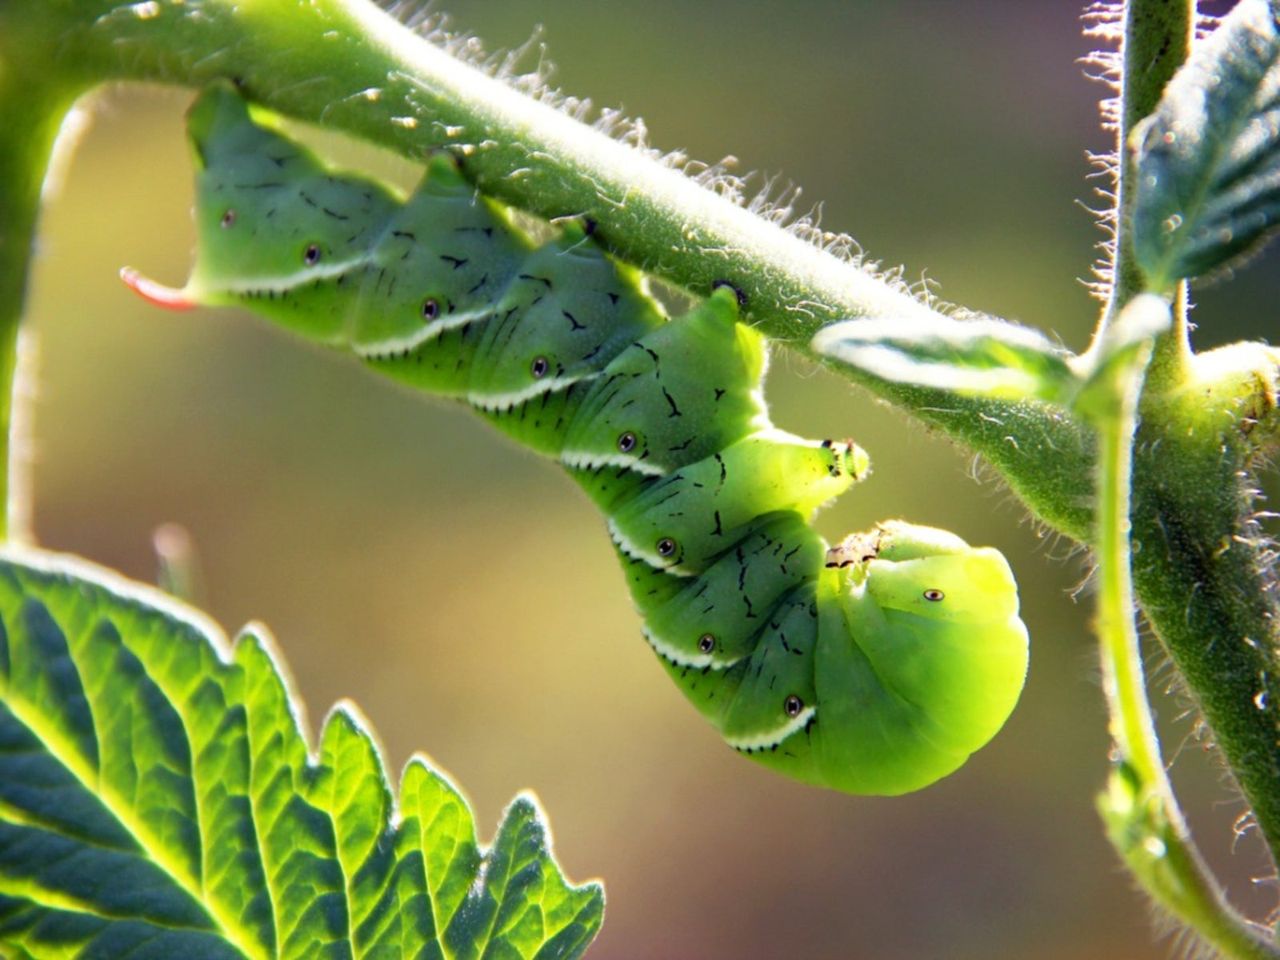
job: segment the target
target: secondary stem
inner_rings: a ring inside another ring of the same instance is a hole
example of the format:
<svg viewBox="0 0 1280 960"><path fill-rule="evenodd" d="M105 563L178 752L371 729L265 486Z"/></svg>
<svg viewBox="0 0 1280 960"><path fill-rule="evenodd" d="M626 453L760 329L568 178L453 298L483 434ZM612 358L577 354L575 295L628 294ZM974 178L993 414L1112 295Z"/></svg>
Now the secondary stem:
<svg viewBox="0 0 1280 960"><path fill-rule="evenodd" d="M1115 378L1112 410L1100 409L1093 419L1099 434L1097 526L1095 541L1099 588L1097 630L1101 647L1104 691L1108 702L1117 763L1100 804L1112 843L1153 897L1226 957L1253 960L1280 957L1280 948L1267 930L1245 920L1228 905L1193 844L1164 769L1146 691L1136 626L1130 565L1130 488L1136 403L1150 347L1146 347Z"/></svg>
<svg viewBox="0 0 1280 960"><path fill-rule="evenodd" d="M1173 328L1156 339L1140 405L1142 415L1132 467L1134 564L1133 575L1145 612L1195 698L1254 815L1274 859L1280 852L1280 724L1272 688L1280 674L1279 618L1265 546L1253 528L1252 451L1247 435L1251 404L1211 398L1212 387L1197 382L1188 336L1185 282L1173 291ZM1133 255L1130 218L1136 172L1126 144L1133 127L1155 110L1166 84L1186 59L1194 36L1194 0L1127 0L1120 116L1114 285L1092 349L1096 349L1125 307L1146 285Z"/></svg>
<svg viewBox="0 0 1280 960"><path fill-rule="evenodd" d="M41 193L56 134L72 98L66 91L50 85L42 85L17 69L0 46L0 154L0 505L0 541L8 537L11 517L23 514L21 506L10 502L12 471L21 469L11 451L11 428L14 400L13 383L16 365L20 320L22 316Z"/></svg>

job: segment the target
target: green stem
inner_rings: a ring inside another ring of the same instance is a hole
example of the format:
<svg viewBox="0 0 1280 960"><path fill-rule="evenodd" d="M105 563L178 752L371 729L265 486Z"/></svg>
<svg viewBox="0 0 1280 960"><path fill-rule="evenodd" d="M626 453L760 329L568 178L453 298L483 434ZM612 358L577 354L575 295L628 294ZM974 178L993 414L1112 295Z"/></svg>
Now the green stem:
<svg viewBox="0 0 1280 960"><path fill-rule="evenodd" d="M1134 580L1143 609L1199 706L1253 813L1274 860L1280 852L1280 722L1273 685L1280 674L1280 620L1266 548L1253 520L1253 442L1248 436L1250 419L1259 415L1256 387L1247 383L1240 392L1218 396L1218 385L1201 379L1189 342L1186 283L1179 284L1173 294L1173 327L1156 339L1140 407L1142 413L1133 465ZM1133 127L1155 110L1166 84L1185 60L1192 44L1195 11L1193 0L1128 0L1126 5L1117 193L1116 254L1113 289L1090 352L1094 351L1125 306L1146 286L1133 254L1130 225L1135 170L1126 144Z"/></svg>
<svg viewBox="0 0 1280 960"><path fill-rule="evenodd" d="M1104 688L1109 708L1117 763L1099 803L1112 842L1133 873L1154 898L1224 956L1231 958L1280 958L1280 949L1270 932L1244 919L1229 906L1196 850L1175 799L1162 762L1147 695L1136 627L1130 566L1130 488L1136 402L1150 348L1146 346L1115 375L1110 404L1099 405L1094 420L1099 436L1095 552L1098 568L1098 615L1096 627L1101 646Z"/></svg>
<svg viewBox="0 0 1280 960"><path fill-rule="evenodd" d="M138 4L106 0L5 0L0 7L0 36L44 55L40 69L74 79L83 89L116 78L200 86L216 78L233 78L256 101L281 113L350 133L415 158L444 147L464 156L468 174L494 198L547 218L581 214L595 222L597 239L621 258L693 292L706 292L719 279L733 283L746 297L748 318L770 337L808 353L812 334L834 318L937 316L928 306L854 263L830 255L653 159L471 67L405 29L367 0L211 0ZM1090 509L1081 464L1089 459L1087 431L1053 410L1029 406L1008 418L920 396L912 410L1007 469L1011 484L1043 518L1075 536L1087 536ZM998 423L1009 418L1028 431L1024 439ZM1058 478L1075 478L1064 492L1054 489Z"/></svg>
<svg viewBox="0 0 1280 960"><path fill-rule="evenodd" d="M693 292L707 292L717 280L729 280L747 297L747 317L770 337L808 353L811 336L830 320L852 317L936 317L928 306L852 262L832 256L647 156L463 63L404 28L368 0L218 0L124 3L117 0L5 0L0 7L0 36L43 54L42 69L73 78L84 89L115 78L201 86L216 78L234 78L252 99L278 112L350 133L414 158L443 147L463 155L468 173L490 196L544 217L586 216L596 224L596 237L621 258ZM999 464L1034 511L1072 535L1087 536L1089 510L1081 465L1089 459L1087 431L1055 411L1029 406L1006 418L998 410L987 420L963 407L921 396L913 410ZM1008 418L1029 431L1023 439L997 424ZM1055 492L1057 478L1075 478L1064 493Z"/></svg>
<svg viewBox="0 0 1280 960"><path fill-rule="evenodd" d="M0 500L7 508L0 511L0 541L9 536L12 517L24 515L23 505L10 502L11 493L25 485L13 483L13 473L22 468L21 453L13 457L11 430L20 320L22 315L42 189L59 126L72 100L70 93L54 84L42 83L22 69L0 35L0 467Z"/></svg>
<svg viewBox="0 0 1280 960"><path fill-rule="evenodd" d="M929 308L903 290L776 227L742 207L703 188L688 177L459 60L405 28L368 0L214 0L141 4L86 0L7 0L0 24L23 32L28 18L47 21L52 69L78 74L86 85L110 79L133 79L201 85L217 77L233 77L250 98L284 114L345 131L417 158L443 147L464 155L468 174L486 194L544 217L585 216L597 223L597 236L624 259L696 293L709 292L714 282L727 279L745 295L752 318L766 324L771 337L805 342L820 323L842 317L931 315Z"/></svg>
<svg viewBox="0 0 1280 960"><path fill-rule="evenodd" d="M1273 573L1265 559L1266 543L1252 522L1251 446L1241 429L1239 409L1221 410L1217 423L1203 404L1203 391L1159 395L1148 389L1142 401L1143 414L1135 455L1133 492L1134 577L1144 609L1194 697L1273 854L1280 849L1280 693L1280 661Z"/></svg>
<svg viewBox="0 0 1280 960"><path fill-rule="evenodd" d="M83 88L113 78L202 85L216 78L234 78L255 101L283 113L350 133L415 158L444 147L464 155L467 172L488 195L546 218L582 215L596 223L596 237L619 257L690 291L703 292L725 279L746 295L748 317L767 335L805 352L815 331L839 318L936 316L928 306L852 262L830 255L653 159L471 67L405 29L367 0L258 0L148 3L155 15L138 17L135 4L101 0L8 0L0 10L0 29L47 53L48 69L76 76ZM984 419L965 408L925 398L915 407L924 417L1009 469L1010 482L1044 518L1077 536L1088 530L1087 489L1079 482L1057 492L1056 479L1085 477L1079 470L1091 439L1055 411L1028 406L1013 417L1030 431L1021 446L998 412Z"/></svg>

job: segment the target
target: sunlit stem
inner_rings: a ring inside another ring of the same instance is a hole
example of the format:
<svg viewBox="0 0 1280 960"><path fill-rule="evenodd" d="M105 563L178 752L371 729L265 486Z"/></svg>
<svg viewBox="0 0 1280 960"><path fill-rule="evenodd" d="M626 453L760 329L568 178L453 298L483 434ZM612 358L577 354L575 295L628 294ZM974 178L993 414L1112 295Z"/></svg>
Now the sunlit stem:
<svg viewBox="0 0 1280 960"><path fill-rule="evenodd" d="M1112 844L1153 898L1227 958L1278 958L1280 950L1271 932L1243 918L1228 904L1194 846L1163 765L1146 690L1136 623L1130 560L1130 484L1137 401L1151 349L1150 341L1119 362L1113 374L1106 377L1086 412L1099 433L1097 528L1095 542L1099 592L1096 628L1100 643L1104 687L1114 745L1114 767L1098 803Z"/></svg>
<svg viewBox="0 0 1280 960"><path fill-rule="evenodd" d="M24 305L41 195L59 127L70 105L73 94L55 82L42 83L40 78L17 71L0 47L0 504L0 540L25 536L29 505L14 498L27 496L29 488L22 475L30 463L12 433L15 405L29 398L30 390L15 384L19 355L19 329Z"/></svg>

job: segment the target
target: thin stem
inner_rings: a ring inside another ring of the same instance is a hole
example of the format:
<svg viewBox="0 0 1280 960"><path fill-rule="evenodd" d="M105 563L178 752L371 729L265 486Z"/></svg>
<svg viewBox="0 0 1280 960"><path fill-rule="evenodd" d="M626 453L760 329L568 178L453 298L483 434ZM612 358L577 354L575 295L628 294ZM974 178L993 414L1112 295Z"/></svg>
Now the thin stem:
<svg viewBox="0 0 1280 960"><path fill-rule="evenodd" d="M1127 390L1122 409L1099 428L1099 445L1097 527L1094 552L1097 563L1098 591L1097 633L1100 639L1105 693L1111 713L1110 730L1122 760L1129 765L1142 783L1155 783L1164 777L1155 730L1146 696L1144 678L1133 614L1135 609L1129 560L1130 552L1129 491L1134 410Z"/></svg>
<svg viewBox="0 0 1280 960"><path fill-rule="evenodd" d="M0 541L14 533L23 535L21 519L26 513L25 504L14 502L10 498L23 495L25 484L13 483L14 475L24 468L21 451L15 451L11 431L14 405L24 399L14 383L18 357L19 334L42 188L59 125L72 99L68 91L51 84L45 84L16 68L9 50L0 42L0 149L0 504ZM9 528L14 517L19 520L14 531Z"/></svg>
<svg viewBox="0 0 1280 960"><path fill-rule="evenodd" d="M1135 875L1160 904L1228 958L1280 958L1280 947L1268 931L1240 916L1225 900L1193 844L1164 769L1146 690L1134 614L1135 610L1130 565L1130 488L1136 403L1150 349L1147 345L1115 375L1112 412L1100 404L1093 418L1099 434L1097 527L1095 545L1099 586L1097 628L1101 649L1104 685L1117 764L1100 804L1111 841Z"/></svg>

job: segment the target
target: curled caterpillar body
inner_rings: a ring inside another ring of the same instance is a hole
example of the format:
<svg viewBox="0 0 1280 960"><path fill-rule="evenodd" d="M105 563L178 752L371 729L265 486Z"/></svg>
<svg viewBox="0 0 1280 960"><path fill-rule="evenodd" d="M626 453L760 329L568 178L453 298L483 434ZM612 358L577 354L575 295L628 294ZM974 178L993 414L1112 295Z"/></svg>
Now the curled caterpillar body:
<svg viewBox="0 0 1280 960"><path fill-rule="evenodd" d="M429 392L463 399L503 432L560 462L603 512L651 647L690 699L736 750L795 778L855 793L896 794L924 786L954 770L1001 727L1020 693L1026 668L1027 639L1009 566L998 552L929 528L889 522L831 549L807 524L816 509L868 474L867 455L851 441L808 441L772 427L760 389L767 358L763 338L742 323L734 290L723 287L686 315L666 319L637 272L611 259L576 225L538 246L512 224L507 210L476 192L447 157L433 158L421 185L407 200L369 179L330 171L301 146L253 120L233 89L214 86L198 98L188 118L197 161L198 258L187 287L173 292L131 273L125 278L149 298L164 305L242 305L311 339L352 351L373 368Z"/></svg>

